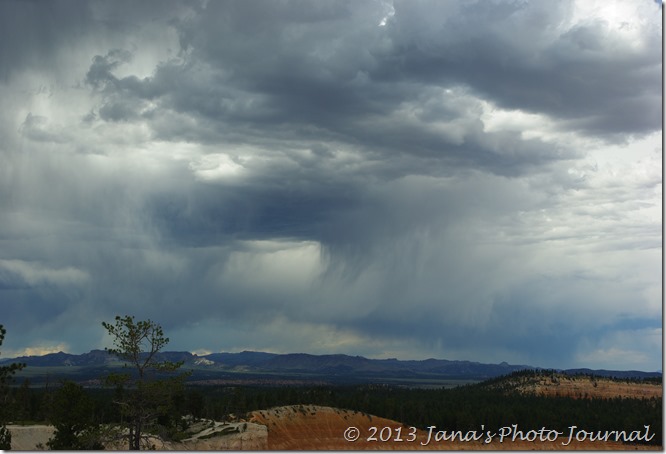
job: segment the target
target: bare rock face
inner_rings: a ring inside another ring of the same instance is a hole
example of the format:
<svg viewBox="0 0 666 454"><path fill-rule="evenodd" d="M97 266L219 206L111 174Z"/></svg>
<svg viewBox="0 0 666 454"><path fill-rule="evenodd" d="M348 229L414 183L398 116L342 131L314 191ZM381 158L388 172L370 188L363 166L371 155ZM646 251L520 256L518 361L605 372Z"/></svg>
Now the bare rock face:
<svg viewBox="0 0 666 454"><path fill-rule="evenodd" d="M565 447L561 444L567 441L566 437L553 441L538 442L520 441L499 443L497 436L489 443L484 442L483 438L477 441L461 441L460 437L452 440L430 440L428 433L423 430L410 428L399 422L356 411L311 405L293 405L252 412L251 421L263 424L268 427L268 450L307 450L311 451L328 450L342 451L347 450L398 450L402 451L415 450L471 450L475 451L488 450L496 451L505 450L629 450L660 450L660 447L631 445L613 441L574 441ZM344 438L350 427L357 429L356 433L360 436L352 441ZM382 442L382 428L385 434L393 434ZM437 430L447 429L442 427Z"/></svg>
<svg viewBox="0 0 666 454"><path fill-rule="evenodd" d="M263 425L249 422L225 423L214 421L201 422L197 432L190 437L179 442L164 442L157 438L150 437L146 441L147 446L151 445L158 450L190 451L211 450L266 450L268 437L267 427ZM12 450L33 451L46 448L46 443L54 435L55 427L48 425L33 425L29 426L9 425L7 426L12 436ZM124 440L107 444L106 450L127 450L127 444Z"/></svg>
<svg viewBox="0 0 666 454"><path fill-rule="evenodd" d="M214 426L180 442L169 443L170 446L164 448L173 450L186 451L211 450L267 450L268 433L266 426L260 424L244 422L227 424L215 422Z"/></svg>
<svg viewBox="0 0 666 454"><path fill-rule="evenodd" d="M11 445L12 450L29 451L38 450L41 444L45 450L47 441L52 437L55 431L55 427L48 425L32 425L28 426L12 425L7 425L7 427L12 436Z"/></svg>
<svg viewBox="0 0 666 454"><path fill-rule="evenodd" d="M413 443L388 441L383 443L367 441L367 437L370 433L370 427L389 427L392 431L403 430L404 435L408 431L398 422L356 411L312 405L293 405L252 412L251 421L265 425L268 429L268 450L396 450L437 449L442 447L433 445L425 447L420 445L421 440L425 440L425 431L417 431L418 440ZM363 435L356 441L347 441L344 437L345 430L352 426L358 428Z"/></svg>
<svg viewBox="0 0 666 454"><path fill-rule="evenodd" d="M195 451L218 450L267 450L268 433L266 426L248 422L221 422L209 420L203 420L195 423L190 429L191 437L177 442L163 441L156 437L149 437L143 441L146 449L173 451ZM105 445L107 450L127 450L126 440Z"/></svg>

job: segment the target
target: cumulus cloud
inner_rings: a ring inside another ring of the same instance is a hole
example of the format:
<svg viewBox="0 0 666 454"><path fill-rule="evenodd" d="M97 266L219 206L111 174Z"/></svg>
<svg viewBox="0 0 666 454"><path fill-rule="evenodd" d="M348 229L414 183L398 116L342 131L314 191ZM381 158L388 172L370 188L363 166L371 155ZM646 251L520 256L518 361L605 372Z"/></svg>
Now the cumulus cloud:
<svg viewBox="0 0 666 454"><path fill-rule="evenodd" d="M3 352L4 356L8 357L31 356L43 356L43 355L68 351L70 348L67 344L61 343L62 344L28 347L22 350L12 351L7 351Z"/></svg>
<svg viewBox="0 0 666 454"><path fill-rule="evenodd" d="M47 284L64 285L75 285L86 281L90 278L86 273L78 269L72 267L68 267L63 269L54 269L18 260L0 260L0 267L6 275L10 276L7 281L15 280L20 284L25 284L30 286ZM11 286L11 281L7 283Z"/></svg>
<svg viewBox="0 0 666 454"><path fill-rule="evenodd" d="M661 23L651 2L456 2L337 1L133 3L73 2L2 2L0 10L0 96L0 211L0 293L9 349L17 351L62 343L76 353L105 345L100 323L120 313L155 319L169 332L175 349L210 351L245 349L361 354L373 357L440 358L517 362L549 367L661 368L661 354L650 342L660 329L661 165ZM645 342L630 342L628 332L640 333ZM24 30L39 30L40 40Z"/></svg>

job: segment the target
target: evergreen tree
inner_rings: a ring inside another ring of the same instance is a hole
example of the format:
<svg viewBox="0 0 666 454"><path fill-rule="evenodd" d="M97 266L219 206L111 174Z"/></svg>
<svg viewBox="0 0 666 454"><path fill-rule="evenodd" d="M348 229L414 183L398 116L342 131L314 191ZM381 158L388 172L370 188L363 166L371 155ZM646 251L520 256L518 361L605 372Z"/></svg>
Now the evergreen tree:
<svg viewBox="0 0 666 454"><path fill-rule="evenodd" d="M55 450L87 450L104 448L99 439L99 427L91 418L94 409L92 400L85 392L81 386L70 381L66 381L55 393L52 400L50 419L56 430L53 437L46 443L49 448Z"/></svg>
<svg viewBox="0 0 666 454"><path fill-rule="evenodd" d="M127 430L126 436L129 450L139 450L146 441L145 430L164 433L164 429L159 427L158 419L165 420L164 416L174 411L171 404L173 395L182 392L185 375L167 376L182 367L183 362L158 361L157 355L169 342L160 325L150 320L142 321L135 321L133 316L116 316L114 325L105 322L101 323L113 339L114 348L106 348L107 351L123 360L133 369L133 373L113 374L109 375L109 382L117 387L117 403L120 407L124 425Z"/></svg>
<svg viewBox="0 0 666 454"><path fill-rule="evenodd" d="M0 450L7 450L11 449L11 435L6 426L9 416L7 412L10 406L9 403L9 392L8 383L15 372L21 370L26 364L13 363L9 365L0 367ZM1 346L7 330L0 324L0 346Z"/></svg>

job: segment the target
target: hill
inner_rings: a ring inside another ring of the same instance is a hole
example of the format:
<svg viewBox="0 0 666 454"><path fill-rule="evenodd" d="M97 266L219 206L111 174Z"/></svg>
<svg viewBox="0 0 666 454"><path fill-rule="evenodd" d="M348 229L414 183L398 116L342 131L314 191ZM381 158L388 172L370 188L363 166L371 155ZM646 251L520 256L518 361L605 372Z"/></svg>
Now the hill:
<svg viewBox="0 0 666 454"><path fill-rule="evenodd" d="M491 364L468 361L437 359L416 360L376 359L338 354L334 355L284 354L245 351L238 353L216 353L200 356L187 352L162 352L157 355L157 361L183 361L184 369L193 371L188 382L203 384L302 384L306 383L339 384L382 383L391 385L441 387L481 381L523 370L540 370L540 368L527 365L511 365L507 363ZM17 374L18 378L27 377L36 384L49 379L66 377L80 383L92 384L110 369L122 366L122 361L102 350L93 350L87 354L75 355L61 352L39 356L27 356L0 360L0 364L12 362L24 362L28 367ZM590 373L607 376L644 378L661 376L659 372L586 370ZM579 369L570 371L559 371L563 373L580 373Z"/></svg>
<svg viewBox="0 0 666 454"><path fill-rule="evenodd" d="M497 389L509 392L542 396L599 399L618 398L662 398L663 386L661 380L642 380L604 377L586 374L571 375L552 371L536 371L532 372L522 371L490 381L482 385L492 389Z"/></svg>
<svg viewBox="0 0 666 454"><path fill-rule="evenodd" d="M310 405L294 405L252 412L250 422L266 425L268 432L268 450L536 450L628 450L656 450L660 448L640 445L628 445L614 441L578 441L574 438L567 446L568 434L564 434L554 441L534 441L505 439L501 441L497 435L488 443L485 434L478 440L472 440L468 432L460 432L448 431L449 440L437 440L436 432L446 428L438 428L431 431L412 428L395 421L356 411ZM354 441L345 440L345 433L355 435L355 432L349 432L350 427L357 429L360 437Z"/></svg>

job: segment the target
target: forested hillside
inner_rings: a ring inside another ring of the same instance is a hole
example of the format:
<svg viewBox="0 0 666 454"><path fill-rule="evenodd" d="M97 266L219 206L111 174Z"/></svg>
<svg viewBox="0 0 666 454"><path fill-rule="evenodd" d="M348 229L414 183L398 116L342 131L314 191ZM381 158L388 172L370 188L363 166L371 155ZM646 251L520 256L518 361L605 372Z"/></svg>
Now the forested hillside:
<svg viewBox="0 0 666 454"><path fill-rule="evenodd" d="M352 386L265 386L243 387L189 386L172 395L168 410L161 419L167 436L176 438L181 430L180 414L216 420L245 417L249 412L285 405L318 405L363 412L424 429L432 425L449 430L480 430L482 425L488 430L516 424L525 430L546 428L568 433L570 426L574 425L589 431L608 430L644 431L646 424L654 436L649 444L662 446L662 397L634 398L627 397L601 398L585 398L524 393L515 387L515 383L526 377L550 377L547 372L539 373L533 372L513 375L491 381L449 389L414 389L374 385ZM8 397L14 422L52 422L57 415L54 408L58 387L32 388L25 383L12 389ZM120 417L117 406L113 405L114 389L87 389L89 420L97 424L115 422ZM659 388L659 381L632 380L635 385L648 385ZM619 386L628 380L615 380ZM600 379L593 377L583 377L581 379Z"/></svg>

